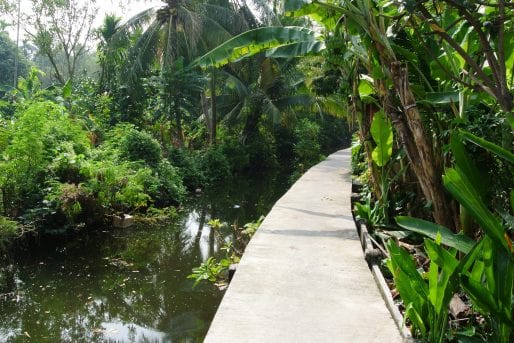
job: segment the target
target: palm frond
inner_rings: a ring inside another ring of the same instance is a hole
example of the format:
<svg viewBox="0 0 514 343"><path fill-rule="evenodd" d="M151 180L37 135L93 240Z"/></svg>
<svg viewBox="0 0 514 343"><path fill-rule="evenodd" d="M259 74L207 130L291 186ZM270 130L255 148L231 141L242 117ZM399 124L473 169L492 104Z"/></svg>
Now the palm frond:
<svg viewBox="0 0 514 343"><path fill-rule="evenodd" d="M274 101L275 106L278 108L284 109L289 107L298 106L305 106L303 107L311 106L316 100L315 98L308 94L298 94L296 95L290 95L292 96L283 97L279 99Z"/></svg>

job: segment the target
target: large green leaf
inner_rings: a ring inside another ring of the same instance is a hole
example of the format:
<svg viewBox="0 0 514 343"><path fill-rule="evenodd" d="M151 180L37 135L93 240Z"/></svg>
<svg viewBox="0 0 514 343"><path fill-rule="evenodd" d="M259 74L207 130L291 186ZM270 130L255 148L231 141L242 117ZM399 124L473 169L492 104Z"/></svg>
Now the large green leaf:
<svg viewBox="0 0 514 343"><path fill-rule="evenodd" d="M307 16L323 26L328 30L334 30L343 13L343 9L335 5L331 4L307 0L284 0L284 9L287 15L297 17Z"/></svg>
<svg viewBox="0 0 514 343"><path fill-rule="evenodd" d="M408 230L422 234L434 240L436 239L438 234L440 235L441 243L448 246L456 249L464 253L468 253L472 249L476 242L467 236L452 233L449 229L445 227L432 222L416 218L404 216L397 216L395 219L398 225Z"/></svg>
<svg viewBox="0 0 514 343"><path fill-rule="evenodd" d="M514 154L503 148L491 142L467 132L468 131L461 130L461 135L468 140L477 145L504 159L514 165Z"/></svg>
<svg viewBox="0 0 514 343"><path fill-rule="evenodd" d="M455 159L457 169L461 171L471 183L477 191L480 196L482 197L488 192L489 188L489 181L486 174L479 170L475 163L466 150L463 142L463 138L459 131L457 131L452 133L450 142L450 146Z"/></svg>
<svg viewBox="0 0 514 343"><path fill-rule="evenodd" d="M361 79L359 83L358 89L359 95L361 98L367 96L368 96L374 93L374 89L373 85L371 81L366 79Z"/></svg>
<svg viewBox="0 0 514 343"><path fill-rule="evenodd" d="M62 95L64 99L71 97L72 93L72 81L71 79L66 82L67 83L63 86L62 91Z"/></svg>
<svg viewBox="0 0 514 343"><path fill-rule="evenodd" d="M467 292L466 292L473 302L483 310L490 313L497 313L498 311L497 305L492 293L485 287L480 283L470 279L467 275L463 275L461 278L462 285Z"/></svg>
<svg viewBox="0 0 514 343"><path fill-rule="evenodd" d="M440 105L457 104L459 101L459 92L455 91L450 91L448 92L434 92L426 93L424 99L419 102L422 103L426 103L432 105Z"/></svg>
<svg viewBox="0 0 514 343"><path fill-rule="evenodd" d="M266 50L278 49L270 52L270 55L285 57L288 52L287 57L293 57L305 55L309 53L318 52L324 48L324 44L316 35L314 31L301 27L289 26L291 27L263 27L247 31L225 42L194 61L191 66L199 66L203 68L213 67L211 66L219 67L231 62L236 62Z"/></svg>
<svg viewBox="0 0 514 343"><path fill-rule="evenodd" d="M371 126L371 134L374 140L377 145L372 154L372 158L375 163L379 166L384 166L388 162L392 155L393 139L393 132L391 123L387 119L383 110L381 110L375 113Z"/></svg>
<svg viewBox="0 0 514 343"><path fill-rule="evenodd" d="M425 239L425 249L431 261L430 269L428 273L429 279L429 298L439 315L444 315L455 289L457 288L458 282L455 275L459 262L454 255L430 239Z"/></svg>
<svg viewBox="0 0 514 343"><path fill-rule="evenodd" d="M483 202L475 188L471 184L469 180L457 169L448 169L443 177L444 186L459 202L463 206L464 206L479 224L487 235L497 244L508 250L510 250L504 237L504 230L498 218L494 216Z"/></svg>
<svg viewBox="0 0 514 343"><path fill-rule="evenodd" d="M319 40L311 40L313 41L308 41L294 42L286 44L280 46L266 51L266 56L273 58L289 58L294 57L303 56L309 53L318 52L325 48L324 42Z"/></svg>
<svg viewBox="0 0 514 343"><path fill-rule="evenodd" d="M388 240L387 245L390 257L387 261L387 266L393 275L396 286L406 307L405 317L411 320L415 329L417 328L424 336L428 329L425 323L429 314L428 307L428 298L429 294L428 285L418 271L411 255L406 251L398 246L393 240Z"/></svg>

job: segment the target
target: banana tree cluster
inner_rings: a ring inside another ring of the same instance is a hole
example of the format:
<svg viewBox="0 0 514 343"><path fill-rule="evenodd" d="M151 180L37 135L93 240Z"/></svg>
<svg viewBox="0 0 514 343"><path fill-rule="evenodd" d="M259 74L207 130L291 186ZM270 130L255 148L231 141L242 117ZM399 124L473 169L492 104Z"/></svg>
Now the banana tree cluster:
<svg viewBox="0 0 514 343"><path fill-rule="evenodd" d="M360 139L367 156L371 188L379 206L388 206L387 196L391 182L406 186L414 181L423 196L422 201L431 212L429 216L404 209L410 215L424 215L426 220L405 217L389 218L385 215L379 217L403 228L429 236L424 245L432 264L426 274L420 274L408 256L392 242L388 243L391 255L389 265L407 309L406 313L417 333L432 342L441 342L449 337L447 330L448 303L455 292L462 288L478 312L489 318L491 332L482 336L484 340L507 342L511 339L512 323L513 250L512 246L514 201L512 156L514 123L513 106L514 35L513 22L514 6L510 1L446 0L433 1L323 0L285 0L285 12L294 17L308 17L316 23L310 31L303 27L263 28L246 32L224 43L195 61L200 67L222 66L265 51L267 56L293 57L322 53L327 74L337 75L336 85L349 115L357 119ZM497 129L485 129L481 124L487 118L495 118ZM475 158L487 161L487 166L478 167Z"/></svg>

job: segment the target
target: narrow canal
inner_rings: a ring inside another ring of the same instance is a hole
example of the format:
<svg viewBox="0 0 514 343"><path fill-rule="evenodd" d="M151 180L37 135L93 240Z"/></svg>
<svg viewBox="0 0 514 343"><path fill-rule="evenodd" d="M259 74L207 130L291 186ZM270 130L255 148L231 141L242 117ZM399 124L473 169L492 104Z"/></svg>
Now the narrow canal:
<svg viewBox="0 0 514 343"><path fill-rule="evenodd" d="M10 262L14 270L16 286L15 295L0 300L0 342L200 342L204 336L224 294L211 284L201 284L192 289L192 280L186 278L193 268L209 257L219 255L223 241L231 240L231 233L214 234L207 223L210 219L217 218L229 224L242 225L268 212L276 200L285 192L287 183L279 178L268 178L264 180L248 180L234 183L224 189L191 198L180 212L178 220L171 224L162 226L138 226L127 229L114 229L97 230L93 233L64 237L39 237L36 242L18 248L11 253Z"/></svg>

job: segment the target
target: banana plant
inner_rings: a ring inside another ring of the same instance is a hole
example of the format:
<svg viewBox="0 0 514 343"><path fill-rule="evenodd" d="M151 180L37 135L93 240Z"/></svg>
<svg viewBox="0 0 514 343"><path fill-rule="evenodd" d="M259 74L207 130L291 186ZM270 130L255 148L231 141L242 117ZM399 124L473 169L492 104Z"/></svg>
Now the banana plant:
<svg viewBox="0 0 514 343"><path fill-rule="evenodd" d="M261 52L266 51L266 57L292 57L303 56L309 53L315 53L321 51L325 47L323 42L314 31L301 27L292 26L288 27L263 27L250 30L238 35L219 45L215 48L192 62L192 66L198 66L203 68L216 67L220 67L232 62L237 62Z"/></svg>
<svg viewBox="0 0 514 343"><path fill-rule="evenodd" d="M423 220L407 217L397 217L396 221L403 228L423 234L433 239L438 239L444 244L457 249L466 254L467 266L459 271L460 283L478 311L489 318L493 330L491 340L504 343L510 342L514 326L513 319L514 250L509 232L512 228L504 224L502 218L490 210L484 202L484 194L480 187L481 181L477 178L478 172L475 167L470 163L471 159L464 155L461 145L463 140L468 140L483 147L508 163L512 163L512 154L504 149L488 141L475 136L468 132L462 131L454 134L452 145L452 151L456 157L456 164L455 168L448 169L443 177L444 186L461 205L466 209L483 231L484 237L471 248L472 241L466 235L455 235L446 228ZM477 245L481 246L478 253L474 253L473 258L469 257ZM511 199L511 206L514 212L514 199Z"/></svg>
<svg viewBox="0 0 514 343"><path fill-rule="evenodd" d="M387 245L391 257L387 260L387 266L393 275L396 286L405 305L405 319L410 319L415 332L430 343L440 343L445 340L447 331L449 304L459 285L459 274L471 266L480 252L483 244L476 243L466 256L459 261L457 257L457 250L452 248L448 250L441 246L442 236L438 233L435 240L425 239L424 243L427 254L430 259L429 271L421 273L417 268L415 262L408 252L401 248L391 239Z"/></svg>

